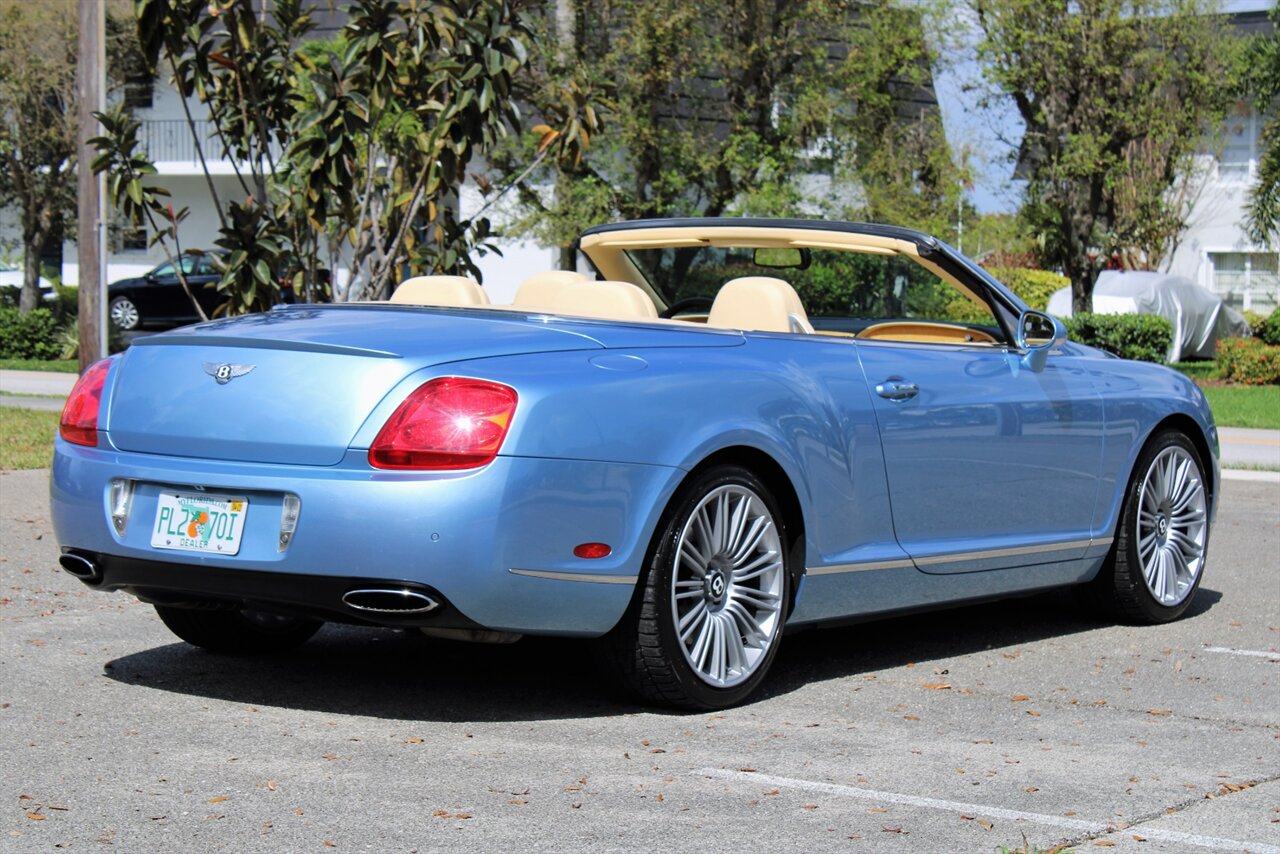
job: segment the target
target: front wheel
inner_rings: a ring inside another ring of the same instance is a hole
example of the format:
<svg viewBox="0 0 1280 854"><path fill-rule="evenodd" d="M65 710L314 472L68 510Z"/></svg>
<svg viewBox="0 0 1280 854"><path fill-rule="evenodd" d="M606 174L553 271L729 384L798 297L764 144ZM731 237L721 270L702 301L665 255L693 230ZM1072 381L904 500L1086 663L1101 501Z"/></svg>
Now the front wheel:
<svg viewBox="0 0 1280 854"><path fill-rule="evenodd" d="M644 700L690 708L721 709L742 701L761 684L780 646L789 588L783 521L775 502L764 484L749 470L725 464L695 475L671 503L650 549L650 561L635 602L606 641L625 682Z"/></svg>
<svg viewBox="0 0 1280 854"><path fill-rule="evenodd" d="M141 324L141 316L136 304L127 296L117 296L109 302L109 314L112 321L118 328L124 331L131 331L138 328Z"/></svg>
<svg viewBox="0 0 1280 854"><path fill-rule="evenodd" d="M301 645L317 632L322 625L322 621L245 609L235 610L208 610L155 605L155 609L160 618L173 633L188 643L216 653L239 654L262 654L283 651Z"/></svg>
<svg viewBox="0 0 1280 854"><path fill-rule="evenodd" d="M1176 619L1188 608L1199 585L1207 553L1209 505L1206 478L1199 453L1184 434L1168 430L1153 437L1139 457L1126 496L1112 557L1094 584L1105 605L1128 621L1138 623L1161 623Z"/></svg>

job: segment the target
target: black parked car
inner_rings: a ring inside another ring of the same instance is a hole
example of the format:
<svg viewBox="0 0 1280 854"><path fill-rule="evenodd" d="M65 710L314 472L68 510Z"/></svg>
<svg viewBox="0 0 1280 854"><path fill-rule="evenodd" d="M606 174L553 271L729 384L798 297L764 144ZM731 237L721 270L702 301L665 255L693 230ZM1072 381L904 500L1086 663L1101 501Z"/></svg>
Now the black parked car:
<svg viewBox="0 0 1280 854"><path fill-rule="evenodd" d="M126 331L138 329L144 326L166 328L195 322L200 319L177 276L173 264L165 262L141 277L122 280L109 285L108 292L110 317L117 327ZM214 266L212 256L204 253L185 253L178 259L192 292L208 316L212 317L215 309L226 300L217 290L216 286L221 277Z"/></svg>

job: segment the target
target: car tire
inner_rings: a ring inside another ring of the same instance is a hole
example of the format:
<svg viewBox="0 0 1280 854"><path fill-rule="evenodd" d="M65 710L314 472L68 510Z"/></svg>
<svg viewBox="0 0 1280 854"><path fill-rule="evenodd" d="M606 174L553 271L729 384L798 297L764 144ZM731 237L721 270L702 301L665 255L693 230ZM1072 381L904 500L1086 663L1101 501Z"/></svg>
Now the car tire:
<svg viewBox="0 0 1280 854"><path fill-rule="evenodd" d="M1208 484L1199 451L1183 433L1168 429L1153 436L1139 455L1127 488L1113 549L1091 588L1092 598L1119 619L1133 624L1159 624L1179 618L1189 607L1202 578L1209 537L1209 505Z"/></svg>
<svg viewBox="0 0 1280 854"><path fill-rule="evenodd" d="M215 653L236 654L263 654L283 651L300 645L312 637L324 622L305 618L248 610L202 609L155 605L155 609L160 618L172 632L187 643Z"/></svg>
<svg viewBox="0 0 1280 854"><path fill-rule="evenodd" d="M131 331L139 328L142 322L141 314L134 302L128 296L117 296L110 301L109 308L109 316L114 324L123 331Z"/></svg>
<svg viewBox="0 0 1280 854"><path fill-rule="evenodd" d="M759 687L779 649L789 596L788 549L783 517L766 486L749 469L723 464L695 474L668 505L649 550L646 569L630 607L618 626L602 640L607 665L631 692L646 702L705 710L723 709L741 702Z"/></svg>

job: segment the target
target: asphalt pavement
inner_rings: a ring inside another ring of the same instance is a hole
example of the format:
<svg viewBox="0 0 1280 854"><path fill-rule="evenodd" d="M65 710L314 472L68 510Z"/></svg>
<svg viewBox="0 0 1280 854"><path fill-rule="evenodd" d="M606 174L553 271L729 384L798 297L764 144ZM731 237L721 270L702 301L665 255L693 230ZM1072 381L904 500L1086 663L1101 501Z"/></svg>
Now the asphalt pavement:
<svg viewBox="0 0 1280 854"><path fill-rule="evenodd" d="M248 659L208 655L174 639L149 608L124 594L98 594L58 569L47 509L47 471L0 473L0 835L4 851L656 851L984 851L1065 844L1127 852L1280 851L1280 484L1226 481L1202 587L1186 618L1162 627L1129 627L1098 620L1066 591L787 637L763 692L750 704L712 715L646 709L607 693L580 643L530 638L510 646L474 646L398 631L329 626L294 654Z"/></svg>

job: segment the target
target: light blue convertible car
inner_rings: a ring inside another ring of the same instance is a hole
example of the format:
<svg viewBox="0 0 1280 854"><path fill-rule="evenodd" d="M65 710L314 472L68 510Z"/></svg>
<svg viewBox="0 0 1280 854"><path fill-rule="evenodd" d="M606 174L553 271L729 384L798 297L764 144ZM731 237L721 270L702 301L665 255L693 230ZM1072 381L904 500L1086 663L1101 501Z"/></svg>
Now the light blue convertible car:
<svg viewBox="0 0 1280 854"><path fill-rule="evenodd" d="M476 283L456 276L408 279L386 303L285 307L136 340L127 352L90 367L68 400L56 445L51 502L64 568L98 590L124 590L151 604L179 638L216 652L273 651L303 642L325 621L420 629L438 636L497 641L525 634L592 637L611 669L645 701L708 709L739 703L761 684L789 628L944 606L1076 584L1128 621L1171 621L1187 608L1201 579L1218 484L1217 435L1205 398L1183 375L1067 342L1061 322L1027 308L1007 288L932 236L889 226L791 220L691 219L629 222L589 228L577 241L584 270L530 275L511 305L492 305Z"/></svg>

